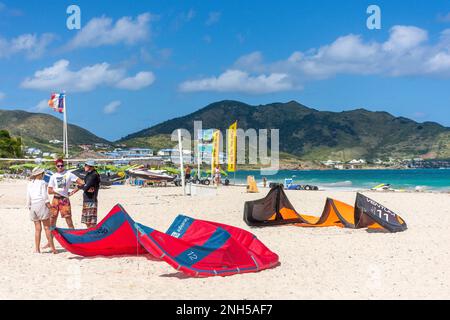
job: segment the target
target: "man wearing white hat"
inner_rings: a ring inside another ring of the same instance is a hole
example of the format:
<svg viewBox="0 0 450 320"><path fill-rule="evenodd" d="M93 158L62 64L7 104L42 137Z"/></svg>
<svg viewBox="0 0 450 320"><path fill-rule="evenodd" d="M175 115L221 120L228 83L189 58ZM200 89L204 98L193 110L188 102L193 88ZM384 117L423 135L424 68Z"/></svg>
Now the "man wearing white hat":
<svg viewBox="0 0 450 320"><path fill-rule="evenodd" d="M92 160L87 160L84 164L84 168L86 175L84 178L84 185L78 185L78 187L72 191L70 195L72 195L81 189L84 191L83 196L83 205L81 222L89 228L95 227L97 223L98 194L100 187L100 176L95 169L95 162Z"/></svg>
<svg viewBox="0 0 450 320"><path fill-rule="evenodd" d="M47 191L47 186L43 178L45 171L43 168L35 167L30 176L30 181L27 187L27 206L30 211L30 219L35 223L35 252L40 254L40 248L42 225L44 226L46 236L48 241L48 245L51 249L53 253L56 253L50 230L50 214L49 210L50 206L50 202Z"/></svg>

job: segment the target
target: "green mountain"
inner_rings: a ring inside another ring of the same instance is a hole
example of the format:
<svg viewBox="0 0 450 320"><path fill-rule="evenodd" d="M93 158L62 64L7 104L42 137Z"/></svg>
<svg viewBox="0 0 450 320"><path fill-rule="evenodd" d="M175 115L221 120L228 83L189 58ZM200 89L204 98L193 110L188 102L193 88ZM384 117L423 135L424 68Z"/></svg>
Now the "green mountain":
<svg viewBox="0 0 450 320"><path fill-rule="evenodd" d="M62 141L62 121L51 115L40 113L34 113L18 110L0 110L0 129L7 130L12 136L21 138L24 145L38 148L49 151L61 152L61 144L52 144L48 141L56 139ZM101 143L108 143L108 141L93 134L87 130L75 125L68 124L69 145Z"/></svg>
<svg viewBox="0 0 450 320"><path fill-rule="evenodd" d="M319 111L305 106L293 101L286 103L273 103L265 105L252 106L241 102L227 100L214 103L188 115L163 122L159 124L124 137L116 142L131 146L150 146L157 149L176 144L170 140L170 135L176 128L185 128L193 134L193 122L200 119L203 123L203 128L217 128L224 132L234 120L238 120L238 127L246 130L250 128L259 129L280 129L280 151L305 160L323 160L330 159L347 161L356 158L375 159L424 157L425 158L450 158L450 129L433 122L419 123L403 117L396 117L386 112L373 112L363 109L339 112Z"/></svg>

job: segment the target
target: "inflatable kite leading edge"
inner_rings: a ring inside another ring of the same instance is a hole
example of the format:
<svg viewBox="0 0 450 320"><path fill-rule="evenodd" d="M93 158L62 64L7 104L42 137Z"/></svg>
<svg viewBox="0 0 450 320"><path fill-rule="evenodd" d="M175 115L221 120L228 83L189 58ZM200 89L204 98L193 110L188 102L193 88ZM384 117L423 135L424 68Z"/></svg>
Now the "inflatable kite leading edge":
<svg viewBox="0 0 450 320"><path fill-rule="evenodd" d="M287 197L281 185L275 185L269 192L265 198L253 201L247 201L244 206L244 221L250 226L267 226L285 224L293 224L304 227L322 227L333 226L351 228L364 228L385 230L391 232L397 232L407 230L406 222L399 216L390 210L373 200L359 193L357 195L354 207L340 201L328 198L326 201L324 209L320 217L309 216L298 213L294 208Z"/></svg>
<svg viewBox="0 0 450 320"><path fill-rule="evenodd" d="M240 273L255 272L272 267L278 264L278 255L271 251L251 233L236 227L213 222L195 219L181 215L177 217L167 231L163 233L133 221L133 220L120 205L116 205L95 228L81 230L54 228L52 232L54 236L65 249L72 253L83 256L101 256L150 254L155 257L164 260L174 268L191 276L225 276Z"/></svg>
<svg viewBox="0 0 450 320"><path fill-rule="evenodd" d="M136 227L139 232L139 242L152 255L165 261L177 270L181 271L191 276L224 276L239 273L255 272L272 267L278 264L278 256L269 249L251 233L235 227L202 220L194 219L180 214L175 220L166 233L160 232L136 223Z"/></svg>
<svg viewBox="0 0 450 320"><path fill-rule="evenodd" d="M82 256L100 256L127 255L133 255L146 253L145 249L138 243L136 234L135 223L122 206L117 203L96 227L88 229L72 229L54 228L52 234L65 249L70 252Z"/></svg>

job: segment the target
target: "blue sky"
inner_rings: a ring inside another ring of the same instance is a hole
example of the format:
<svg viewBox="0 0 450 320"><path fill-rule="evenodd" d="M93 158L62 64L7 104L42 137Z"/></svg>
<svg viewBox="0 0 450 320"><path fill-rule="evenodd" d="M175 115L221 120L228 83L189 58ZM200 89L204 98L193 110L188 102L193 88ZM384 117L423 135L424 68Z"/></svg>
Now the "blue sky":
<svg viewBox="0 0 450 320"><path fill-rule="evenodd" d="M252 104L262 104L294 100L319 110L339 111L360 108L385 111L419 121L435 121L450 127L450 1L369 1L357 0L335 1L256 1L252 0L202 1L16 1L0 0L0 108L53 113L46 103L52 91L66 90L69 122L82 126L102 137L113 140L168 119L190 113L216 100L233 99ZM368 30L366 8L373 3L381 8L381 30ZM81 8L81 30L68 30L66 9L73 3Z"/></svg>

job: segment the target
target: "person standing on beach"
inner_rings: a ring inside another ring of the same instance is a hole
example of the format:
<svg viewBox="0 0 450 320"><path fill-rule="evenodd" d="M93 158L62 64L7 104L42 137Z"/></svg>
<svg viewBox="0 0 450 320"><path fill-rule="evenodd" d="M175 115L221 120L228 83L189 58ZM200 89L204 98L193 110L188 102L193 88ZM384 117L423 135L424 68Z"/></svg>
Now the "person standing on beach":
<svg viewBox="0 0 450 320"><path fill-rule="evenodd" d="M69 189L72 183L75 182L82 185L83 181L72 173L65 170L64 160L58 158L55 162L57 172L52 175L49 182L48 187L48 193L53 195L53 201L52 199L50 214L51 212L51 226L55 227L57 222L58 214L60 214L66 221L68 228L74 229L72 218L71 209L71 204L69 198Z"/></svg>
<svg viewBox="0 0 450 320"><path fill-rule="evenodd" d="M189 165L186 165L185 172L185 180L186 182L190 180L189 179L191 178L191 169Z"/></svg>
<svg viewBox="0 0 450 320"><path fill-rule="evenodd" d="M219 184L220 186L221 178L221 174L219 165L217 165L215 169L214 176L214 182L218 188Z"/></svg>
<svg viewBox="0 0 450 320"><path fill-rule="evenodd" d="M89 228L95 227L97 224L98 195L100 187L100 176L95 169L95 164L93 160L87 160L84 165L84 169L87 174L84 179L84 184L78 185L78 187L72 191L70 195L72 195L81 189L84 191L83 196L83 205L81 223L86 224L86 227Z"/></svg>
<svg viewBox="0 0 450 320"><path fill-rule="evenodd" d="M27 187L27 206L30 211L30 219L34 222L35 228L35 252L40 254L40 249L42 226L44 226L45 234L48 241L48 245L51 249L52 253L56 254L57 252L54 245L50 229L50 202L47 191L47 186L43 178L45 172L43 168L35 167L31 173L30 177L30 181Z"/></svg>

